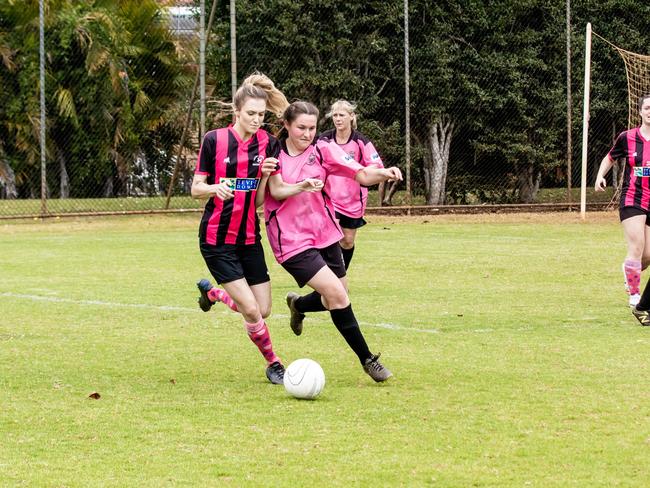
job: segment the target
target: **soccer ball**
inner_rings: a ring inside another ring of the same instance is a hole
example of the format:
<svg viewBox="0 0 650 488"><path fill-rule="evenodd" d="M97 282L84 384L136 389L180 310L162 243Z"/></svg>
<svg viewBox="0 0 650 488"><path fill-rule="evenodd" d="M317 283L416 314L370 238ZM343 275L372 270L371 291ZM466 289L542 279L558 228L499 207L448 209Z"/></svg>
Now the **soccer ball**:
<svg viewBox="0 0 650 488"><path fill-rule="evenodd" d="M315 399L322 391L325 384L325 376L322 368L315 360L304 358L292 362L286 369L284 376L284 385L287 392L296 398L303 399Z"/></svg>

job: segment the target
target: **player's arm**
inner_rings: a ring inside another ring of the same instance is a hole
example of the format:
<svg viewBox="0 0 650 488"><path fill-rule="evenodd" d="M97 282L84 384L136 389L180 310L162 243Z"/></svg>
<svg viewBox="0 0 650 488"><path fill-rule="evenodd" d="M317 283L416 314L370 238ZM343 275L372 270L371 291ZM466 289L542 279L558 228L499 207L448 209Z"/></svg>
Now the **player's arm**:
<svg viewBox="0 0 650 488"><path fill-rule="evenodd" d="M280 201L303 192L316 192L321 191L323 187L323 183L321 180L309 178L295 184L289 184L284 182L280 173L277 173L270 176L267 183L271 196L276 200Z"/></svg>
<svg viewBox="0 0 650 488"><path fill-rule="evenodd" d="M259 184L257 190L256 194L255 203L256 208L262 206L267 186L268 186L268 181L271 174L279 169L278 163L279 163L278 159L273 157L265 159L262 163L261 176Z"/></svg>
<svg viewBox="0 0 650 488"><path fill-rule="evenodd" d="M234 197L234 194L226 182L218 184L207 184L207 175L201 174L195 174L193 180L191 188L191 196L195 199L204 199L211 198L215 196L224 201Z"/></svg>
<svg viewBox="0 0 650 488"><path fill-rule="evenodd" d="M354 179L363 186L371 186L384 181L400 181L403 179L400 169L396 167L385 168L381 168L374 166L367 166L357 172Z"/></svg>
<svg viewBox="0 0 650 488"><path fill-rule="evenodd" d="M595 184L595 191L605 191L606 186L606 179L605 177L615 162L610 158L610 154L607 154L603 159L600 164L598 172L596 177Z"/></svg>

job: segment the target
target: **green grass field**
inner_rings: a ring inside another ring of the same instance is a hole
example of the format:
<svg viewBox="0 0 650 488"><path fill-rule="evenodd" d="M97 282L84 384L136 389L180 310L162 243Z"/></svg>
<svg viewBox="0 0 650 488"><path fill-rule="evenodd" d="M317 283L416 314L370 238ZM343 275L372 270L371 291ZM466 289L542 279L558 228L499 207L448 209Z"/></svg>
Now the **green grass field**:
<svg viewBox="0 0 650 488"><path fill-rule="evenodd" d="M302 337L292 335L282 297L296 286L269 255L275 312L268 320L276 349L286 363L307 356L322 364L328 381L322 394L316 401L298 401L265 380L262 358L245 334L239 316L224 309L202 314L196 305L195 281L207 274L195 239L199 214L8 222L0 224L0 486L78 487L245 486L448 486L452 487L645 486L650 478L647 455L650 449L650 330L640 327L627 309L620 268L625 249L616 214L590 214L586 224L575 214L453 216L403 219L375 217L360 231L350 277L352 303L369 343L396 375L388 384L376 385L363 371L325 314L309 316ZM96 391L101 399L87 398Z"/></svg>
<svg viewBox="0 0 650 488"><path fill-rule="evenodd" d="M166 198L161 196L155 197L134 197L67 199L49 198L46 203L47 211L51 215L78 213L107 212L115 213L161 211L165 208ZM0 218L41 215L41 201L37 199L26 199L6 200L0 199ZM568 201L566 188L549 188L540 190L535 203L564 203ZM177 195L170 199L169 209L197 210L202 208L204 202L195 200L187 195ZM595 193L590 186L587 190L587 202L592 203L607 202L611 200L613 190L609 187L606 192ZM393 206L407 205L406 192L398 191L393 197L392 202ZM368 205L372 207L379 206L378 191L369 191ZM412 199L412 205L425 205L426 201L423 195L414 195ZM580 202L580 188L574 188L572 192L572 202Z"/></svg>

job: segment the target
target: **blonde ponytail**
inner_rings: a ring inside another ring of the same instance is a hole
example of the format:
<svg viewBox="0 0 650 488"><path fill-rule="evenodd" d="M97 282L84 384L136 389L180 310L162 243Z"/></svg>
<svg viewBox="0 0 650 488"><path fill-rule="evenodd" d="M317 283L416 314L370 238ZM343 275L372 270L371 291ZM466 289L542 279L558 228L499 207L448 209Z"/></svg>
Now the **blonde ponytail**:
<svg viewBox="0 0 650 488"><path fill-rule="evenodd" d="M273 81L265 75L259 72L254 72L245 79L234 95L232 105L235 110L240 110L248 98L264 99L267 105L267 110L271 111L276 117L280 118L289 104L284 94L275 86Z"/></svg>

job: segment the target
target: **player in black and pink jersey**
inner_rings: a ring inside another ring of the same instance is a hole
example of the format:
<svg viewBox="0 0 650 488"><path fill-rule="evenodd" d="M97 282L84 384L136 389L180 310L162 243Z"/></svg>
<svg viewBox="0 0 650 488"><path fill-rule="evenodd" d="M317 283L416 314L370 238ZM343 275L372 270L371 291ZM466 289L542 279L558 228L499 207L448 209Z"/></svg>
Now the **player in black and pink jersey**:
<svg viewBox="0 0 650 488"><path fill-rule="evenodd" d="M223 302L233 310L242 314L249 337L257 346L267 362L266 376L273 384L283 384L284 368L279 357L275 354L265 319L271 312L271 285L261 243L259 221L255 209L262 204L268 176L275 170L276 164L265 159L279 155L279 144L276 138L261 128L267 108L280 116L289 104L285 97L265 75L256 73L248 77L236 92L232 105L236 122L231 126L207 132L202 142L191 190L192 197L199 199L208 198L199 229L200 250L209 270L215 279L224 289L213 287L209 280L203 279L197 283L200 292L199 305L206 313L215 302Z"/></svg>
<svg viewBox="0 0 650 488"><path fill-rule="evenodd" d="M357 229L365 225L364 215L367 203L368 189L353 179L332 175L327 180L324 191L330 196L335 212L343 233L340 243L346 270L349 266L355 249L355 241ZM366 167L373 166L379 168L384 168L382 160L371 141L357 130L356 106L345 100L339 100L332 104L327 116L332 118L335 128L321 134L318 139L334 142L357 162Z"/></svg>
<svg viewBox="0 0 650 488"><path fill-rule="evenodd" d="M627 244L627 253L623 266L626 284L629 295L629 303L636 318L644 325L650 325L650 287L646 286L641 297L640 292L641 273L650 263L650 93L640 97L638 106L642 120L641 126L623 132L619 135L613 147L601 162L595 184L595 191L604 191L606 186L606 175L616 160L625 159L625 165L621 193L619 214Z"/></svg>

